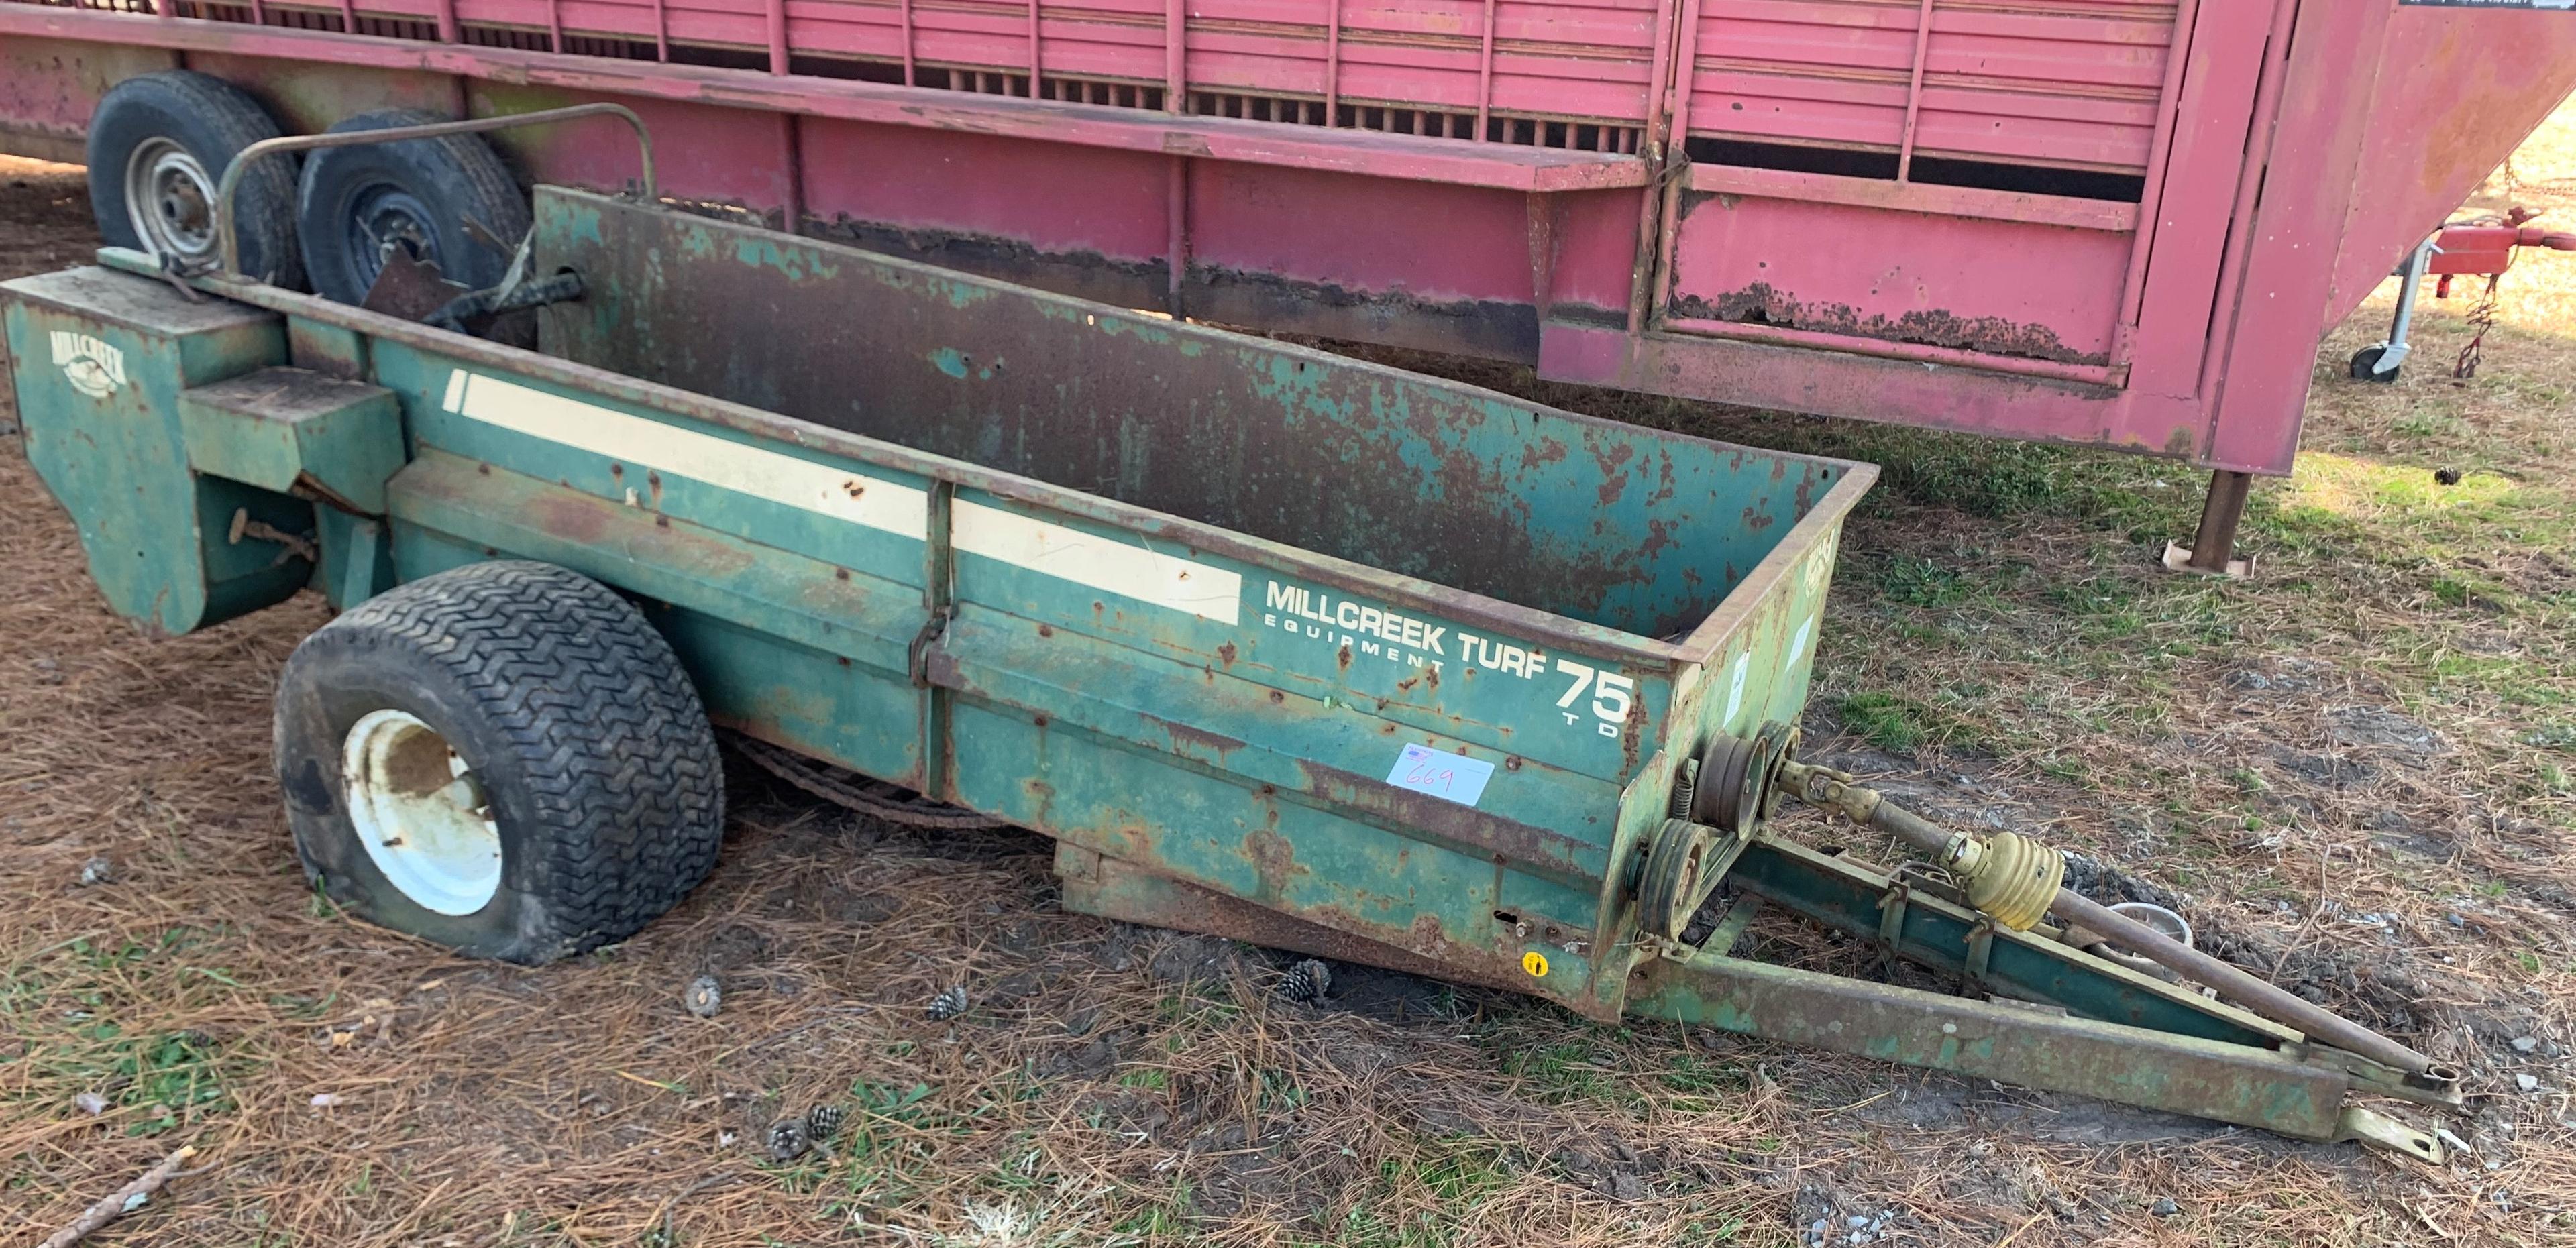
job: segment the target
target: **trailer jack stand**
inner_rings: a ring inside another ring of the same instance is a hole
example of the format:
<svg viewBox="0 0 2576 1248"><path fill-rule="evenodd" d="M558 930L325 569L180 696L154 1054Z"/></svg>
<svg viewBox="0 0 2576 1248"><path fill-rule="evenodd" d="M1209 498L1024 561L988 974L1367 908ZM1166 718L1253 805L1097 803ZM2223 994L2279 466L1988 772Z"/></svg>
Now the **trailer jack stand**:
<svg viewBox="0 0 2576 1248"><path fill-rule="evenodd" d="M2233 548L2250 492L2253 474L2221 470L2214 472L2202 516L2190 546L2169 542L2161 561L2166 570L2191 572L2240 579L2252 576L2257 562L2253 556L2235 556Z"/></svg>

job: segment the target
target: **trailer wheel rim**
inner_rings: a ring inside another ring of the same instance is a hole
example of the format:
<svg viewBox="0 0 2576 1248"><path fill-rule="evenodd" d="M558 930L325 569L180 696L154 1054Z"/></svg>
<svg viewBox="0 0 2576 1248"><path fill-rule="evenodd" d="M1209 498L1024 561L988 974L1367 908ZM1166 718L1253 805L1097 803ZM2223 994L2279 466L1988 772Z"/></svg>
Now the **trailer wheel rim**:
<svg viewBox="0 0 2576 1248"><path fill-rule="evenodd" d="M371 289L386 267L389 247L399 247L409 259L437 265L440 261L434 215L424 202L409 192L389 184L379 184L359 192L345 221L348 252L360 289Z"/></svg>
<svg viewBox="0 0 2576 1248"><path fill-rule="evenodd" d="M343 763L350 821L369 858L390 883L416 904L441 915L460 916L480 911L499 891L503 863L502 842L485 793L467 761L435 730L418 717L397 709L382 709L359 718L345 738Z"/></svg>
<svg viewBox="0 0 2576 1248"><path fill-rule="evenodd" d="M211 254L214 241L214 184L201 161L174 140L157 136L138 144L128 156L125 174L125 196L130 222L148 252L192 261Z"/></svg>

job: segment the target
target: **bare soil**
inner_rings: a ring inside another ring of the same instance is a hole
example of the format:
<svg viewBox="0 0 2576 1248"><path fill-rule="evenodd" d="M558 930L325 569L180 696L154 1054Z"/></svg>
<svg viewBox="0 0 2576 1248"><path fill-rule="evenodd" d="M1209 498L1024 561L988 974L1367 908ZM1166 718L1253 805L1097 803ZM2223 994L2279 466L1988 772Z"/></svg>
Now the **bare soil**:
<svg viewBox="0 0 2576 1248"><path fill-rule="evenodd" d="M2301 474L2260 492L2249 538L2267 567L2245 585L2154 572L2151 553L2187 530L2200 480L2169 465L1547 387L1513 371L1398 357L1574 407L1751 442L1861 454L1890 470L1848 541L1808 732L1815 753L1964 826L2039 829L2078 853L2082 887L2181 907L2221 952L2471 1071L2472 1111L2446 1124L2469 1147L2442 1167L1666 1026L1597 1026L1522 999L1343 966L1321 1009L1277 998L1281 956L1064 913L1039 836L908 832L817 807L737 767L733 827L714 879L625 946L539 971L465 961L336 916L297 871L268 769L268 698L280 661L327 612L307 599L185 638L151 639L109 616L86 580L76 537L9 437L0 445L0 1000L0 1241L31 1242L184 1142L204 1164L94 1242L209 1245L1336 1244L2386 1244L2576 1242L2576 1126L2568 1116L2576 866L2576 256L2518 265L2477 378L2446 376L2468 333L2464 299L2433 308L2408 378L2389 388L2340 381L2343 356L2379 335L2386 291L2323 347ZM79 169L0 159L0 277L80 263L94 243ZM2567 109L2489 193L2576 214L2576 109ZM828 1149L780 1163L762 1145L768 1124L820 1103L849 1114ZM1859 952L1767 919L1754 940L1766 957L1864 972ZM681 994L701 974L723 989L715 1017L692 1017ZM962 984L969 1013L933 1024L923 1004Z"/></svg>

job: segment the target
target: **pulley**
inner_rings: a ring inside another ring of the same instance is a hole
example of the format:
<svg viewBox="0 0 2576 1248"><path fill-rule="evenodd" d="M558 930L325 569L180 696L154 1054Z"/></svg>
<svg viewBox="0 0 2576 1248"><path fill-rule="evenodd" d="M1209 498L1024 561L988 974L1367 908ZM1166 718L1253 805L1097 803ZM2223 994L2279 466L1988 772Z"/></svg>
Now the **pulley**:
<svg viewBox="0 0 2576 1248"><path fill-rule="evenodd" d="M1722 874L1711 870L1722 834L1702 824L1677 818L1666 820L1657 831L1642 868L1638 884L1640 923L1649 934L1668 940L1678 940Z"/></svg>
<svg viewBox="0 0 2576 1248"><path fill-rule="evenodd" d="M1704 750L1696 770L1691 818L1721 831L1749 833L1758 830L1775 808L1778 794L1774 792L1774 779L1794 744L1796 731L1788 725L1769 721L1749 739L1725 734L1716 735Z"/></svg>

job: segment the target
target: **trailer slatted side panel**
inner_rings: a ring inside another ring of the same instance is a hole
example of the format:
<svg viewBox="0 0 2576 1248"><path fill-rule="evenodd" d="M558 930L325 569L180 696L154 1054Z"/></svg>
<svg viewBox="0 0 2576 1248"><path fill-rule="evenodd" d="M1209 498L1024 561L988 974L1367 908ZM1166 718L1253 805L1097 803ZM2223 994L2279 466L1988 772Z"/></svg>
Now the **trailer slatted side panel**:
<svg viewBox="0 0 2576 1248"><path fill-rule="evenodd" d="M2088 0L1921 0L1702 0L1691 53L1689 134L1715 139L1838 146L1894 153L1911 146L1916 154L2142 174L2147 163L2175 20L2174 7Z"/></svg>
<svg viewBox="0 0 2576 1248"><path fill-rule="evenodd" d="M781 0L784 47L775 50L799 71L1126 107L1166 109L1168 89L1182 87L1177 112L1633 152L1651 119L1658 32L1680 27L1667 51L1690 65L1680 110L1690 137L2142 175L2149 160L2177 8L2124 0L1628 0L1532 3L1503 0ZM771 54L771 0L449 0L467 43L547 48L559 29L567 52L648 57L666 42L679 60L758 58ZM186 13L276 25L341 22L338 6L178 2ZM419 30L439 15L440 0L358 0L361 28ZM1553 120L1598 128L1581 134L1529 123Z"/></svg>
<svg viewBox="0 0 2576 1248"><path fill-rule="evenodd" d="M1129 107L1165 108L1177 7L1184 112L1476 139L1480 117L1579 122L1608 131L1597 140L1489 124L1481 133L1500 140L1632 151L1648 117L1663 5L1654 0L1536 3L1476 0L1399 4L1378 0L1208 0L1179 7L1162 0L783 0L785 52L798 72L903 81L908 67L919 85ZM464 43L546 49L559 29L569 53L650 57L666 41L679 61L759 57L770 51L770 0L449 0ZM260 24L337 29L341 6L172 0L184 16ZM434 38L441 0L360 0L349 7L364 33Z"/></svg>

